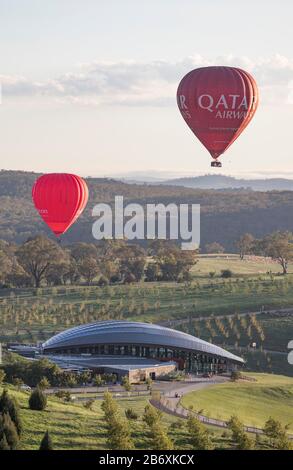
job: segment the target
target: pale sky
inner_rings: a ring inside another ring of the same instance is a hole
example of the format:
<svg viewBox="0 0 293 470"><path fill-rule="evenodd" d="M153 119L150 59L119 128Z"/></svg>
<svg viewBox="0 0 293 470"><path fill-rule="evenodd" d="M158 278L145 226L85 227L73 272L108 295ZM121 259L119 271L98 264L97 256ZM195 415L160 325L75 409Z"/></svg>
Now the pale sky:
<svg viewBox="0 0 293 470"><path fill-rule="evenodd" d="M142 172L160 175L164 172L171 175L211 173L209 154L188 129L177 108L176 89L180 80L187 72L196 67L215 64L239 66L251 72L260 87L260 105L251 124L221 159L223 163L222 174L265 176L278 175L293 177L292 131L293 113L293 75L292 32L293 0L144 0L0 0L0 82L2 86L2 103L0 107L0 137L1 168L50 172L72 172L85 176L98 176Z"/></svg>

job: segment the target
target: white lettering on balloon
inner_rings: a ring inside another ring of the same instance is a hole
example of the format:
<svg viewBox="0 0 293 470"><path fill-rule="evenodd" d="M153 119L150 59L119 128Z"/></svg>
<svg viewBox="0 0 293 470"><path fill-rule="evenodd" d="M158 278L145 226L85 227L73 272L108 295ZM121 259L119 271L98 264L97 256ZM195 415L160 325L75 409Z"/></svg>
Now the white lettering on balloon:
<svg viewBox="0 0 293 470"><path fill-rule="evenodd" d="M225 95L221 95L221 96L217 103L215 107L216 109L220 106L224 106L225 109L229 109L228 106L227 101L225 97Z"/></svg>
<svg viewBox="0 0 293 470"><path fill-rule="evenodd" d="M205 109L211 112L213 112L212 106L213 106L214 101L212 96L207 94L203 94L205 95L200 95L198 99L198 105L203 109ZM206 99L207 97L208 99L208 100Z"/></svg>
<svg viewBox="0 0 293 470"><path fill-rule="evenodd" d="M230 95L221 94L219 98L216 101L211 95L207 94L203 94L198 97L198 106L202 109L206 110L212 113L216 111L215 118L236 119L243 119L247 117L250 113L248 110L248 104L246 96L242 97L237 94L228 94ZM184 98L184 104L186 107L185 98Z"/></svg>
<svg viewBox="0 0 293 470"><path fill-rule="evenodd" d="M225 111L227 110L222 111L218 110L215 116L216 118L235 119L243 119L247 117L250 113L249 113L245 111Z"/></svg>
<svg viewBox="0 0 293 470"><path fill-rule="evenodd" d="M180 109L184 110L185 108L185 110L188 109L186 103L185 104L186 99L185 95L180 95L179 98Z"/></svg>

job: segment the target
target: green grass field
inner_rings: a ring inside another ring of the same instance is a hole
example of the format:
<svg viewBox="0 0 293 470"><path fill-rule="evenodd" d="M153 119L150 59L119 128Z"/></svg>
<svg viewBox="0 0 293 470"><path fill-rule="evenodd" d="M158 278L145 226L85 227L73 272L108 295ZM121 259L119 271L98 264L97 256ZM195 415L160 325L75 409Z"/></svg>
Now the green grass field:
<svg viewBox="0 0 293 470"><path fill-rule="evenodd" d="M248 382L241 381L234 383L230 382L213 386L204 390L188 394L182 398L181 403L186 409L192 406L197 411L203 409L203 414L215 418L227 420L234 414L238 416L245 424L262 428L265 422L270 416L280 421L284 425L289 425L290 431L293 435L293 378L283 376L264 374L248 374L252 377L256 378L256 382Z"/></svg>
<svg viewBox="0 0 293 470"><path fill-rule="evenodd" d="M277 263L263 257L247 256L241 261L239 255L231 254L213 254L211 255L200 255L198 263L194 267L192 271L197 277L206 277L211 272L215 272L217 276L221 274L221 270L230 269L235 274L241 276L254 276L260 274L265 274L268 272L276 273L281 272L281 268ZM293 273L293 265L289 265L289 273Z"/></svg>
<svg viewBox="0 0 293 470"><path fill-rule="evenodd" d="M54 397L48 398L48 405L46 411L33 411L28 408L29 393L16 390L9 385L9 393L16 398L20 406L20 412L24 430L21 440L20 448L24 450L37 450L44 433L48 428L56 451L63 449L89 450L106 449L106 429L101 408L101 401L95 401L92 411L85 409L83 405L78 403L64 403ZM139 416L138 421L130 421L131 432L137 449L148 449L147 427L142 420L144 409L148 401L147 397L132 397L117 400L123 416L126 408L131 407ZM164 414L162 421L170 436L174 441L176 449L190 449L184 419L179 419L183 424L182 428L173 430L169 428L174 422L178 422L177 418ZM230 440L221 436L222 429L209 426L208 428L212 434L215 446L219 448L231 448ZM0 394L3 390L0 386Z"/></svg>

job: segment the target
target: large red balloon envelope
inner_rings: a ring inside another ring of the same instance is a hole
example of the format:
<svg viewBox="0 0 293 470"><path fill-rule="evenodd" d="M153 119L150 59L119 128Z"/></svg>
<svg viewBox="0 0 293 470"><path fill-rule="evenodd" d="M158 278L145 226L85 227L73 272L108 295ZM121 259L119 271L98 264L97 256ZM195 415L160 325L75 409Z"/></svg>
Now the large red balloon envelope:
<svg viewBox="0 0 293 470"><path fill-rule="evenodd" d="M44 221L47 224L57 237L63 234L77 219L87 204L88 196L88 189L84 180L80 177L72 174L58 173L44 175L38 178L33 187L32 192L33 201L37 210Z"/></svg>
<svg viewBox="0 0 293 470"><path fill-rule="evenodd" d="M185 121L196 136L207 149L215 161L211 166L222 166L217 159L238 137L251 120L257 108L258 102L258 89L255 81L250 74L238 68L222 66L212 66L193 70L183 77L179 85L177 93L177 101L179 109Z"/></svg>

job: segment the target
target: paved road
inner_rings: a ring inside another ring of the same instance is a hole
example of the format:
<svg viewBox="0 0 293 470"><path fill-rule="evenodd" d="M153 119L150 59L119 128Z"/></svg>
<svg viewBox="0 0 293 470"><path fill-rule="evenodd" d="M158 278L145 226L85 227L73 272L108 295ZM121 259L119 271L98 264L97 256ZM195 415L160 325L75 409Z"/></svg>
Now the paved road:
<svg viewBox="0 0 293 470"><path fill-rule="evenodd" d="M174 409L182 396L193 391L197 391L208 387L214 385L222 383L229 381L229 377L223 376L215 376L212 378L199 378L189 382L178 383L173 387L169 387L171 388L164 393L164 399L165 397Z"/></svg>

